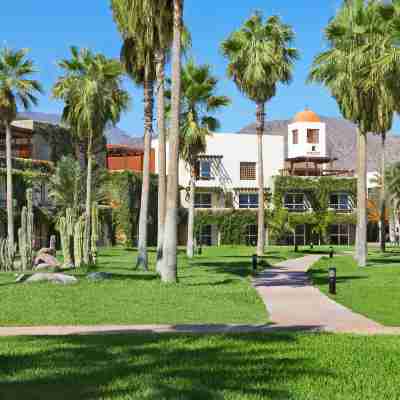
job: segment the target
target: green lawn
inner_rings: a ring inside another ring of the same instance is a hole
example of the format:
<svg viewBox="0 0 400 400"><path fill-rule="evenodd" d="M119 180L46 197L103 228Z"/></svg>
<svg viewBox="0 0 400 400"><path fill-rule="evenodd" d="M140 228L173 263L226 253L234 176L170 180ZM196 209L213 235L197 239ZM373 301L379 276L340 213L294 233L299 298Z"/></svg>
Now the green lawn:
<svg viewBox="0 0 400 400"><path fill-rule="evenodd" d="M39 284L14 284L15 274L0 274L1 305L0 310L0 325L44 325L147 324L218 323L257 324L267 322L266 310L260 298L250 284L251 258L254 249L246 247L223 247L219 248L204 248L203 255L197 257L189 264L183 250L179 256L179 285L167 286L161 283L153 271L147 273L133 270L137 252L118 248L104 249L100 253L98 270L113 272L114 279L101 282L88 282L83 271L77 273L80 279L79 284L65 287L47 283ZM287 248L270 248L265 260L272 263L302 255ZM154 271L155 253L154 248L150 254L151 267Z"/></svg>
<svg viewBox="0 0 400 400"><path fill-rule="evenodd" d="M0 399L7 400L119 399L124 400L169 399L263 400L267 399L296 400L390 400L399 398L400 384L398 377L398 366L400 358L400 338L379 336L372 337L319 334L282 334L268 335L256 334L223 336L159 335L137 335L102 336L80 336L60 338L0 338Z"/></svg>
<svg viewBox="0 0 400 400"><path fill-rule="evenodd" d="M376 250L369 250L368 266L364 268L359 268L354 260L351 256L337 256L332 260L324 258L314 265L311 273L314 284L320 288L322 292L328 294L328 283L327 270L331 264L337 268L337 295L332 297L338 302L378 322L388 326L400 326L400 249L393 248L383 255Z"/></svg>

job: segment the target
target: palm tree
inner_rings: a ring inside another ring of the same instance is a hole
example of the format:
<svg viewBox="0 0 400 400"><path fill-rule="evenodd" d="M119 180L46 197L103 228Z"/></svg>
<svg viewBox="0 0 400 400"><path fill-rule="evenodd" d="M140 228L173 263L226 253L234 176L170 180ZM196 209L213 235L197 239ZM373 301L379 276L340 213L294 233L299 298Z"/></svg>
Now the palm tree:
<svg viewBox="0 0 400 400"><path fill-rule="evenodd" d="M26 58L28 51L27 49L13 50L5 47L0 50L0 120L5 127L6 133L6 160L7 192L6 196L7 202L7 211L8 243L11 249L14 249L14 227L13 204L12 160L12 132L11 123L16 118L19 104L25 109L29 109L30 105L37 105L38 101L36 95L43 92L39 82L29 77L36 72L34 64L31 60Z"/></svg>
<svg viewBox="0 0 400 400"><path fill-rule="evenodd" d="M265 103L275 96L278 83L288 84L291 80L294 61L298 58L298 51L290 46L294 38L292 27L282 23L279 17L273 15L264 22L261 13L254 13L239 30L231 34L229 38L222 43L222 53L229 59L228 76L233 79L239 90L256 103L257 132L258 144L258 157L257 170L259 197L258 220L258 233L257 254L261 257L264 253L265 242L264 189L263 140L265 124Z"/></svg>
<svg viewBox="0 0 400 400"><path fill-rule="evenodd" d="M386 169L385 173L386 187L388 202L390 206L390 214L392 234L392 239L395 239L397 235L397 240L399 239L397 230L399 225L399 221L398 216L400 205L400 163L397 162Z"/></svg>
<svg viewBox="0 0 400 400"><path fill-rule="evenodd" d="M111 0L114 18L123 39L123 44L121 52L121 58L127 72L136 84L143 85L144 91L144 149L143 176L140 213L139 220L139 233L137 267L148 269L147 238L150 178L150 155L153 130L154 83L157 78L158 85L157 89L158 101L158 127L160 131L162 151L165 149L165 131L163 98L165 55L172 41L172 0L154 0L145 2L141 0ZM159 198L162 202L165 191L165 161L161 159L161 172L159 192ZM159 209L159 227L163 217L165 201ZM161 155L165 154L165 150Z"/></svg>
<svg viewBox="0 0 400 400"><path fill-rule="evenodd" d="M393 113L393 100L387 86L384 81L373 79L375 67L381 58L388 44L387 37L387 26L379 9L380 1L371 1L366 3L362 0L355 0L345 2L334 19L329 24L326 30L326 37L330 48L316 57L310 75L310 80L322 83L328 87L336 101L344 117L355 123L358 127L358 150L357 221L356 258L360 266L365 266L367 258L367 164L366 156L368 132L375 132L384 135L391 126Z"/></svg>
<svg viewBox="0 0 400 400"><path fill-rule="evenodd" d="M102 136L106 128L110 123L115 124L119 121L121 115L129 106L129 95L121 87L121 81L123 74L123 67L117 60L109 59L101 54L93 54L90 50L71 47L72 56L70 60L63 60L58 63L64 72L64 76L60 77L54 86L53 93L54 97L64 101L63 119L79 137L84 138L87 143L87 169L86 192L85 245L84 263L88 265L93 261L90 253L91 231L92 181L93 155L93 141Z"/></svg>
<svg viewBox="0 0 400 400"><path fill-rule="evenodd" d="M194 206L196 174L196 164L199 154L206 152L206 146L207 136L218 129L220 125L219 121L211 115L221 108L230 104L230 100L225 96L218 96L215 94L218 81L211 73L211 67L208 65L196 65L193 59L190 59L182 70L181 121L180 156L185 162L190 172L190 183L189 206L188 228L187 257L192 258L194 254ZM169 99L172 94L168 90L166 94Z"/></svg>
<svg viewBox="0 0 400 400"><path fill-rule="evenodd" d="M172 75L171 98L171 110L169 140L169 153L166 210L164 229L163 258L160 271L162 281L166 283L173 283L177 282L177 248L178 200L178 176L179 154L179 139L181 107L181 57L182 49L183 21L184 0L173 0L173 31L172 54Z"/></svg>

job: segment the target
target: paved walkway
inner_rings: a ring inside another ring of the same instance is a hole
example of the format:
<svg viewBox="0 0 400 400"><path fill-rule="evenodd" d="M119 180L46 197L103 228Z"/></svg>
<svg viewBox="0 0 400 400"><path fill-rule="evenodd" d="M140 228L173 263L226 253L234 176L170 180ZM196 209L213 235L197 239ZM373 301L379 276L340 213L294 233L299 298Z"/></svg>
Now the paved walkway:
<svg viewBox="0 0 400 400"><path fill-rule="evenodd" d="M304 257L279 263L272 269L266 270L255 279L253 283L263 300L269 313L273 326L283 329L289 327L293 329L354 333L372 334L377 333L400 333L400 329L392 328L387 328L361 315L355 313L343 306L335 302L323 294L311 284L306 271L323 256L317 255L310 255Z"/></svg>
<svg viewBox="0 0 400 400"><path fill-rule="evenodd" d="M266 332L281 331L322 331L346 333L373 334L400 334L400 328L393 328L385 327L338 304L324 295L316 288L312 286L308 278L307 271L321 256L317 255L312 255L301 258L282 262L273 267L266 270L253 280L253 284L262 298L268 310L272 323L267 325L145 325L68 326L9 327L0 327L0 336L52 336L75 335L106 334L194 333L199 334L226 333Z"/></svg>

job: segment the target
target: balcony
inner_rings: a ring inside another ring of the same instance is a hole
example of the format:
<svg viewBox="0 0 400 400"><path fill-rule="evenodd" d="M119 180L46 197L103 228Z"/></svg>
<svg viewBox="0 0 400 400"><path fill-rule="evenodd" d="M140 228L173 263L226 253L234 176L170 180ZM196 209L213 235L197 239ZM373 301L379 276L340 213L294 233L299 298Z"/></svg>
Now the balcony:
<svg viewBox="0 0 400 400"><path fill-rule="evenodd" d="M348 170L326 169L304 168L295 168L293 169L287 168L280 170L280 175L287 177L295 176L304 177L318 177L327 176L350 177L355 177L355 170Z"/></svg>

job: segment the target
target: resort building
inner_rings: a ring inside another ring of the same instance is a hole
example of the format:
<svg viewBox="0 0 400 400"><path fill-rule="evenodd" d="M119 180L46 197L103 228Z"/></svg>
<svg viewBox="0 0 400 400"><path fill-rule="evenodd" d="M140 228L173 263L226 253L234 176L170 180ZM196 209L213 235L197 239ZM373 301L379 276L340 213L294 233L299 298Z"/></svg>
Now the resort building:
<svg viewBox="0 0 400 400"><path fill-rule="evenodd" d="M354 166L341 159L338 150L342 151L341 145L331 146L332 140L328 133L333 131L328 121L324 120L310 110L304 110L289 121L275 121L267 125L263 139L264 179L266 198L266 232L270 242L285 244L303 244L320 242L347 245L355 242L355 229L356 179ZM237 133L215 133L207 139L207 151L198 157L196 168L196 192L195 199L197 240L206 245L216 245L237 242L252 244L256 241L257 235L256 214L258 206L257 169L257 142L255 127L251 126ZM187 210L190 178L189 166L180 160L179 171L179 181L181 188L181 206ZM183 217L179 237L181 244L186 243L186 223ZM156 139L153 144L156 154L158 144ZM228 227L229 224L236 227L236 231ZM156 173L158 169L156 160Z"/></svg>

